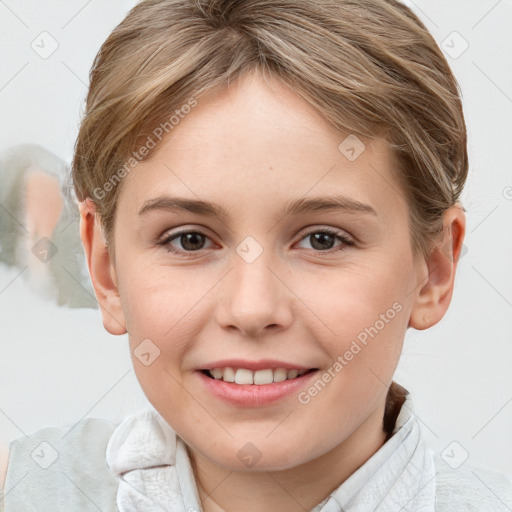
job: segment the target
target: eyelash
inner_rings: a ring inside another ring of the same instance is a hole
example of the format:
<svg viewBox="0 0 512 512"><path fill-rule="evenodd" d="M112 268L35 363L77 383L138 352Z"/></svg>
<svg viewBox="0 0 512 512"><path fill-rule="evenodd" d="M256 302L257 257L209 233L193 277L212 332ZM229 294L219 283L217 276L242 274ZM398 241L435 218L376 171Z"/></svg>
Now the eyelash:
<svg viewBox="0 0 512 512"><path fill-rule="evenodd" d="M320 229L315 229L303 234L300 240L301 241L313 234L318 233L326 233L335 236L340 241L344 243L340 248L327 250L324 251L312 249L308 250L318 254L333 254L345 250L347 246L354 246L355 242L335 229L329 228L324 228ZM169 252L176 254L183 255L186 257L193 257L195 253L199 253L202 249L195 251L184 251L176 249L169 243L183 235L192 233L199 234L209 239L207 235L200 231L196 230L183 230L166 237L156 245L162 246Z"/></svg>

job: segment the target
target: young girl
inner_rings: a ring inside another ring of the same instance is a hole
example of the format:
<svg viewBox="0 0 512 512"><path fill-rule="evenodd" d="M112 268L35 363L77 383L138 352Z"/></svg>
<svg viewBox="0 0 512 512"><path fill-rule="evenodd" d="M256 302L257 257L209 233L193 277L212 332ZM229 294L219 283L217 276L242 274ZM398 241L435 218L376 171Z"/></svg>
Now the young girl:
<svg viewBox="0 0 512 512"><path fill-rule="evenodd" d="M105 328L113 335L128 333L135 373L152 406L119 423L87 418L70 429L48 428L12 443L6 483L6 512L64 510L211 512L314 511L494 511L512 509L512 478L448 461L426 447L409 392L392 380L407 329L427 329L441 320L449 307L465 230L465 215L459 199L468 171L465 123L456 79L430 33L409 9L396 0L146 0L137 5L105 41L93 65L86 110L76 144L72 172L81 211L81 236Z"/></svg>

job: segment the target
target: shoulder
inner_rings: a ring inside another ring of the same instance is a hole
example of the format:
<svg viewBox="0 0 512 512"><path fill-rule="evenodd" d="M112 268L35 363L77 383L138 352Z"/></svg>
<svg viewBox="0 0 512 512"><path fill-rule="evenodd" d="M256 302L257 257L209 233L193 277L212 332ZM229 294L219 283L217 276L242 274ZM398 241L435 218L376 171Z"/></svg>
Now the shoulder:
<svg viewBox="0 0 512 512"><path fill-rule="evenodd" d="M99 507L104 512L117 511L116 498L118 483L117 479L111 472L106 462L105 451L110 437L116 425L108 420L97 418L85 418L74 425L44 428L28 436L18 438L11 442L4 490L5 512L13 512L19 510L40 512L64 510L97 511Z"/></svg>
<svg viewBox="0 0 512 512"><path fill-rule="evenodd" d="M436 512L464 512L483 511L504 512L512 510L512 475L503 474L495 471L474 466L465 463L457 467L457 463L450 465L436 452L433 456L436 469Z"/></svg>

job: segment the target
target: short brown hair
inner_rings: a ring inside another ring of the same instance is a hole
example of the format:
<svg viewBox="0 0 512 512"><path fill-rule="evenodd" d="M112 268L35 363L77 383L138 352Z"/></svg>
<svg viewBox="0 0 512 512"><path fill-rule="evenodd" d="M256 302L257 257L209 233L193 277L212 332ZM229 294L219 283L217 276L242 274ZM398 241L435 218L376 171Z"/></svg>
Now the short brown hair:
<svg viewBox="0 0 512 512"><path fill-rule="evenodd" d="M139 152L158 126L168 126L171 113L178 114L203 94L222 88L241 74L257 68L284 81L314 107L337 129L371 138L381 134L397 156L399 177L410 208L411 244L415 253L427 255L442 229L443 212L458 201L468 173L467 137L459 86L434 38L411 10L396 0L144 0L134 7L104 42L93 63L85 112L76 142L71 175L78 200L92 197L102 221L107 243L111 245L120 178L128 172L127 162L149 158Z"/></svg>

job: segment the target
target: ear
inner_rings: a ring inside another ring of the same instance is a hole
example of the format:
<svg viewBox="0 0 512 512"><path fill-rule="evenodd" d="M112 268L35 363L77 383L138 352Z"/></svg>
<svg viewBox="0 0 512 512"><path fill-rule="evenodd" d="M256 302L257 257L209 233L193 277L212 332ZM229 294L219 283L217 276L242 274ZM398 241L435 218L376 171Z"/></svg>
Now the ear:
<svg viewBox="0 0 512 512"><path fill-rule="evenodd" d="M125 319L117 284L115 269L104 238L99 215L92 200L88 198L80 204L80 234L86 257L89 272L102 315L104 328L113 335L121 335L127 332Z"/></svg>
<svg viewBox="0 0 512 512"><path fill-rule="evenodd" d="M409 326L419 330L427 329L440 321L445 314L450 304L453 292L456 269L463 247L463 242L465 234L466 221L464 211L460 205L456 204L447 210L444 215L442 236L429 256L422 260L422 268L427 270L428 276L424 275L415 297L409 322Z"/></svg>

